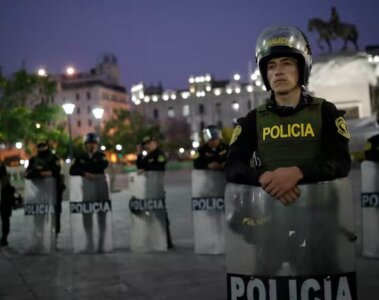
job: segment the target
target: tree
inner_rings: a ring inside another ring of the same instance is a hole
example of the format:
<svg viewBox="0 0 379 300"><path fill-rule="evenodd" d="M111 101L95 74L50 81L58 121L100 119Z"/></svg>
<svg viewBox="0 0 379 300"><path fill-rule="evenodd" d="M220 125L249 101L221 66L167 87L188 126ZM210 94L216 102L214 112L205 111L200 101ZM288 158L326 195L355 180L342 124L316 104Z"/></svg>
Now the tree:
<svg viewBox="0 0 379 300"><path fill-rule="evenodd" d="M28 74L25 70L21 70L14 73L10 78L0 77L0 142L6 146L11 147L18 141L22 141L26 147L26 151L30 153L31 149L31 144L35 143L40 139L48 139L54 143L61 154L64 151L60 148L67 144L68 138L66 133L64 133L64 119L59 107L48 104L48 99L54 96L56 83L50 77L41 77L34 74ZM33 106L28 106L28 100L35 100L36 104Z"/></svg>
<svg viewBox="0 0 379 300"><path fill-rule="evenodd" d="M123 147L122 153L134 153L136 150L136 145L140 143L146 135L159 137L161 140L162 136L160 132L159 126L149 123L141 114L135 111L131 111L120 109L121 110L116 110L112 118L106 122L101 133L102 141L108 149L114 149L116 144L121 144Z"/></svg>
<svg viewBox="0 0 379 300"><path fill-rule="evenodd" d="M169 156L173 158L177 158L178 149L182 147L188 149L191 147L191 143L190 136L191 133L189 124L187 123L185 119L173 118L168 118L165 123L163 127L163 133L165 138L164 141L164 149L168 152Z"/></svg>

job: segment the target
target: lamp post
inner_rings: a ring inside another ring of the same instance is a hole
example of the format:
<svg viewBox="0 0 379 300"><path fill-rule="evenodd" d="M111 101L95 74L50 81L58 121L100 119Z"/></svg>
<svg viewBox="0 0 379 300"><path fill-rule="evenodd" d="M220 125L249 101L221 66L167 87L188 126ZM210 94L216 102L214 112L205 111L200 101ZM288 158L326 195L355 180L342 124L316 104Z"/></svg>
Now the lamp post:
<svg viewBox="0 0 379 300"><path fill-rule="evenodd" d="M74 112L75 106L75 104L71 103L66 103L62 105L64 111L67 116L68 120L69 141L69 159L72 160L73 155L72 136L71 123L70 119L70 115Z"/></svg>
<svg viewBox="0 0 379 300"><path fill-rule="evenodd" d="M95 128L96 130L97 135L100 137L100 130L101 120L103 116L104 112L104 109L99 107L97 107L93 109L92 112L94 116L98 121L98 126Z"/></svg>

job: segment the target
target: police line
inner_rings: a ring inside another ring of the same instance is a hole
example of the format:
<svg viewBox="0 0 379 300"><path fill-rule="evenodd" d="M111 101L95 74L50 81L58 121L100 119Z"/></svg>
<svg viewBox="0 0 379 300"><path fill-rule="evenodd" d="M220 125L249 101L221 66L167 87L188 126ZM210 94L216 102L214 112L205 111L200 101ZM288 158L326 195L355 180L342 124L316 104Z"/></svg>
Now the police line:
<svg viewBox="0 0 379 300"><path fill-rule="evenodd" d="M240 275L228 274L228 300L240 300L244 299L251 300L275 300L288 299L307 300L311 299L318 300L351 300L356 299L356 287L355 282L356 272L327 276L303 277L255 277Z"/></svg>
<svg viewBox="0 0 379 300"><path fill-rule="evenodd" d="M361 194L362 200L362 207L379 207L379 193L363 193Z"/></svg>
<svg viewBox="0 0 379 300"><path fill-rule="evenodd" d="M193 197L192 200L192 210L215 210L224 211L225 208L224 197Z"/></svg>

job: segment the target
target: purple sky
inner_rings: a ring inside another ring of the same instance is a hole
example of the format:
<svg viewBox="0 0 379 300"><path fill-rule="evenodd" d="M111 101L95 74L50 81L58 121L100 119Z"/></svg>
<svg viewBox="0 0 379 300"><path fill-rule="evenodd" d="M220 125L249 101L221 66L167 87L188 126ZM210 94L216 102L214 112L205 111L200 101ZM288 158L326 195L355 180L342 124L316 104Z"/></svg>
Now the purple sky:
<svg viewBox="0 0 379 300"><path fill-rule="evenodd" d="M336 6L340 14L341 21L356 24L360 33L359 45L362 50L366 45L379 44L379 1L365 0L315 0L311 1L303 0L186 0L34 0L0 0L0 64L5 74L9 74L19 68L24 60L29 71L35 71L42 65L53 73L62 72L68 64L73 64L78 70L87 71L93 67L99 56L104 53L112 53L117 56L121 71L122 82L129 89L130 85L143 81L147 84L155 84L160 80L165 88L186 88L189 76L210 73L217 79L229 79L233 73L238 72L246 76L249 60L253 58L256 39L262 29L273 24L288 24L297 26L307 33L307 23L310 18L317 17L329 20L331 6ZM316 44L317 33L308 33L315 54L320 53ZM341 44L335 43L335 49L340 48Z"/></svg>

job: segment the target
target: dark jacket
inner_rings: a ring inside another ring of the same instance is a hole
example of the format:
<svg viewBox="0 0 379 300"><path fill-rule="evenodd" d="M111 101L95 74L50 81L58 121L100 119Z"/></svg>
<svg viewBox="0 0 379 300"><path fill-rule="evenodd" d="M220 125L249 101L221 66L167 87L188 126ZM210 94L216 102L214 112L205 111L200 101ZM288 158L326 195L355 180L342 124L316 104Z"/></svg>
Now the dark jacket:
<svg viewBox="0 0 379 300"><path fill-rule="evenodd" d="M366 145L364 155L365 155L365 159L368 160L376 162L379 162L379 134L378 134L369 138Z"/></svg>
<svg viewBox="0 0 379 300"><path fill-rule="evenodd" d="M51 171L54 178L59 179L60 173L61 168L59 158L49 150L38 154L30 159L29 164L25 172L25 177L28 179L42 178L40 171Z"/></svg>
<svg viewBox="0 0 379 300"><path fill-rule="evenodd" d="M145 171L165 171L165 168L167 160L166 156L163 151L158 148L144 156L140 153L137 157L137 162L136 160L137 169L142 169Z"/></svg>
<svg viewBox="0 0 379 300"><path fill-rule="evenodd" d="M206 143L199 148L197 152L194 160L193 163L195 169L209 169L208 166L211 162L225 163L227 155L228 147L228 145L224 143L220 143L218 147L215 149L213 149Z"/></svg>
<svg viewBox="0 0 379 300"><path fill-rule="evenodd" d="M84 173L100 174L104 174L105 169L108 167L108 162L103 152L96 151L91 158L87 153L83 153L76 157L69 171L70 175L77 176L84 176Z"/></svg>
<svg viewBox="0 0 379 300"><path fill-rule="evenodd" d="M334 104L324 100L321 104L321 158L317 160L311 161L297 165L303 173L303 180L299 183L306 183L330 180L347 176L351 167L351 162L348 145L349 139L349 135L340 111L338 111ZM241 184L259 185L259 176L266 171L265 166L251 167L260 158L252 156L257 152L257 144L258 136L256 122L256 108L245 117L238 120L238 126L233 135L225 167L226 176L228 181ZM289 108L283 109L275 107L275 103L271 101L266 105L270 110L274 111L282 118L289 118L297 112L307 106L314 99L308 95L303 95L300 104L295 108ZM341 124L335 121L338 120L342 120Z"/></svg>

